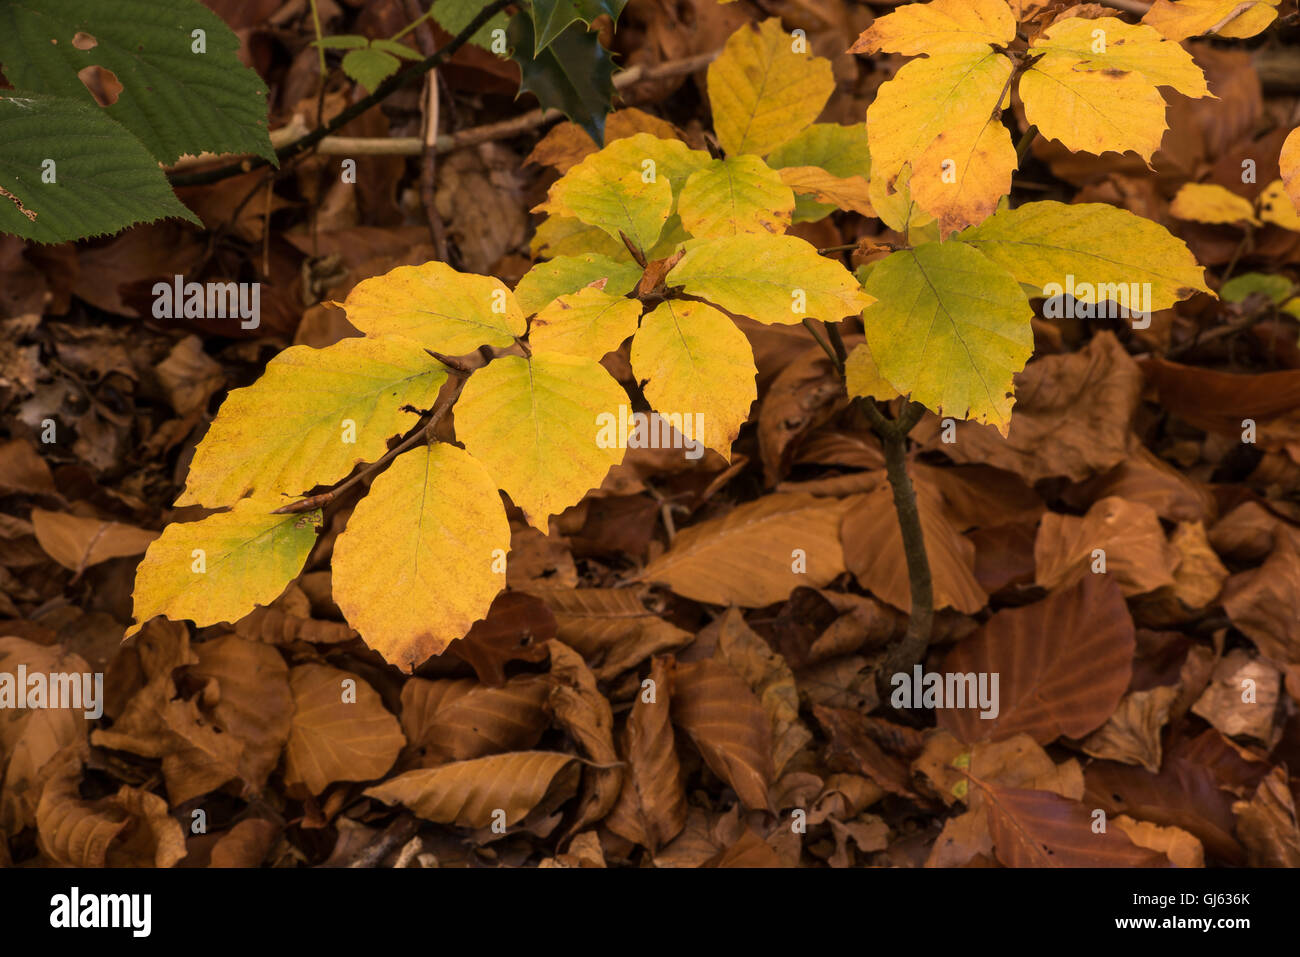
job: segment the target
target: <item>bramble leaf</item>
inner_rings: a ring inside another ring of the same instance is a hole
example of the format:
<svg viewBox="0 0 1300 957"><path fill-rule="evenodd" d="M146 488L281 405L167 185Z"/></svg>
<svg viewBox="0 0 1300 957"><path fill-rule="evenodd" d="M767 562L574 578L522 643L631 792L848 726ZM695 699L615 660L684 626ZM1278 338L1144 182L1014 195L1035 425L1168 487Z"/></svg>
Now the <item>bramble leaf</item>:
<svg viewBox="0 0 1300 957"><path fill-rule="evenodd" d="M510 288L496 278L458 272L442 262L433 261L417 266L400 266L383 275L363 280L354 287L343 304L349 322L368 336L401 336L417 341L422 347L451 355L463 355L483 345L505 348L526 331L525 317Z"/></svg>
<svg viewBox="0 0 1300 957"><path fill-rule="evenodd" d="M780 146L817 119L835 86L829 61L806 52L794 53L794 42L775 17L758 25L739 28L728 40L721 55L709 66L707 83L717 139L729 157L747 153L763 156Z"/></svg>
<svg viewBox="0 0 1300 957"><path fill-rule="evenodd" d="M221 19L196 0L132 0L128 12L95 0L10 0L0 5L0 56L6 78L15 87L66 97L96 109L96 101L77 74L86 67L99 66L113 73L123 88L116 101L102 111L140 140L158 162L171 163L184 154L210 152L252 153L276 162L267 127L267 91L257 74L238 60L239 38ZM79 33L89 34L98 42L85 50L72 42ZM196 53L194 31L202 31L204 50Z"/></svg>
<svg viewBox="0 0 1300 957"><path fill-rule="evenodd" d="M795 196L778 174L756 156L742 155L712 162L706 167L692 174L683 187L679 200L679 214L685 230L696 238L727 236L751 232L782 233L790 225Z"/></svg>
<svg viewBox="0 0 1300 957"><path fill-rule="evenodd" d="M692 242L680 262L666 275L669 286L683 286L685 290L734 315L746 316L766 324L795 324L808 317L834 322L859 311L874 300L863 292L856 280L839 262L818 255L815 248L802 239L787 235L747 234L722 239Z"/></svg>
<svg viewBox="0 0 1300 957"><path fill-rule="evenodd" d="M371 92L381 83L400 68L400 61L394 55L372 47L350 50L343 58L341 65L346 75Z"/></svg>
<svg viewBox="0 0 1300 957"><path fill-rule="evenodd" d="M1143 23L1154 28L1170 40L1178 41L1207 33L1230 38L1247 38L1259 34L1276 19L1278 0L1258 0L1244 3L1239 0L1156 0L1142 18Z"/></svg>
<svg viewBox="0 0 1300 957"><path fill-rule="evenodd" d="M596 360L547 352L528 359L504 355L471 375L455 408L457 436L535 527L545 532L549 517L578 502L588 490L600 485L609 469L623 460L624 449L603 446L598 440L601 414L615 418L629 401L623 390Z"/></svg>
<svg viewBox="0 0 1300 957"><path fill-rule="evenodd" d="M35 242L50 243L114 232L136 223L176 216L198 225L199 219L177 199L153 157L137 139L98 107L67 98L6 91L0 98L0 141L5 144L0 156L0 230ZM55 182L42 182L44 165L54 161Z"/></svg>
<svg viewBox="0 0 1300 957"><path fill-rule="evenodd" d="M269 501L277 494L297 496L317 485L329 485L345 477L359 463L378 460L386 451L388 439L414 426L421 410L432 408L447 375L445 368L414 341L395 337L344 339L322 350L302 345L286 349L269 362L262 377L251 386L231 392L196 450L178 506L197 504L217 508L249 495Z"/></svg>
<svg viewBox="0 0 1300 957"><path fill-rule="evenodd" d="M137 569L133 596L135 621L126 632L127 638L154 617L161 614L172 620L190 619L198 626L238 621L259 605L269 605L299 573L315 542L320 521L320 510L309 513L279 515L270 513L280 502L246 499L237 503L231 511L217 513L195 522L169 524L148 549Z"/></svg>
<svg viewBox="0 0 1300 957"><path fill-rule="evenodd" d="M644 393L652 408L677 426L677 414L685 425L678 430L731 460L731 447L757 398L755 365L749 340L727 315L703 303L668 299L644 317L631 346L631 366L638 380L645 383ZM701 421L702 430L695 430L690 423Z"/></svg>
<svg viewBox="0 0 1300 957"><path fill-rule="evenodd" d="M961 242L927 243L914 249L896 252L874 265L864 288L878 300L864 311L863 319L871 353L881 374L889 383L936 413L994 424L1005 436L1010 422L1014 374L1022 369L1033 351L1032 310L1017 281L987 258Z"/></svg>
<svg viewBox="0 0 1300 957"><path fill-rule="evenodd" d="M1146 162L1158 148L1167 127L1165 119L1166 104L1157 87L1169 87L1192 98L1210 96L1202 72L1187 51L1149 26L1128 24L1114 17L1087 19L1074 17L1053 24L1030 46L1030 54L1040 56L1020 79L1019 87L1028 122L1037 126L1042 135L1060 142L1070 150L1097 153L1134 151Z"/></svg>
<svg viewBox="0 0 1300 957"><path fill-rule="evenodd" d="M573 256L560 256L533 266L519 281L515 290L516 299L526 314L535 313L560 296L576 293L593 282L605 280L603 291L610 295L623 296L635 287L643 272L635 263L617 261L608 257L592 253Z"/></svg>
<svg viewBox="0 0 1300 957"><path fill-rule="evenodd" d="M1150 283L1151 291L1150 310L1165 309L1196 292L1210 292L1204 281L1204 271L1185 244L1159 224L1106 204L1065 204L1049 200L999 212L985 222L960 234L957 239L978 249L1023 284L1044 288L1050 284L1064 284L1071 274L1090 284L1092 289L1077 290L1074 298L1084 302L1105 301L1105 288Z"/></svg>
<svg viewBox="0 0 1300 957"><path fill-rule="evenodd" d="M598 360L636 332L641 310L640 301L610 294L594 287L584 287L575 293L558 297L535 316L530 329L529 342L534 352L555 352Z"/></svg>
<svg viewBox="0 0 1300 957"><path fill-rule="evenodd" d="M505 585L504 564L495 564L510 548L509 524L495 485L482 465L464 451L448 444L435 443L399 455L355 508L333 548L333 597L349 622L385 660L407 672L468 632L473 623L486 615L492 600Z"/></svg>

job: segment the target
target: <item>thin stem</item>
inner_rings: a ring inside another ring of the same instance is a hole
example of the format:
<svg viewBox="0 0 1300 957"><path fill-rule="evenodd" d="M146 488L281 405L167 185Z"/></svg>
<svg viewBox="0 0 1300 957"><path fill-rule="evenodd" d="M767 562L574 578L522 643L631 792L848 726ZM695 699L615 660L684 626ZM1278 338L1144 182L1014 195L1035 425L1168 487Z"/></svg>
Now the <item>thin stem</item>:
<svg viewBox="0 0 1300 957"><path fill-rule="evenodd" d="M450 42L421 61L412 63L380 83L371 94L348 106L332 119L296 140L276 150L277 159L283 162L310 148L331 133L355 119L398 89L419 78L448 59L495 14L516 0L493 0ZM251 157L213 170L168 176L172 186L202 185L219 181L270 164L264 157Z"/></svg>
<svg viewBox="0 0 1300 957"><path fill-rule="evenodd" d="M1016 146L1017 168L1022 164L1031 147L1033 141L1036 137L1038 132L1036 125L1030 124L1022 135Z"/></svg>
<svg viewBox="0 0 1300 957"><path fill-rule="evenodd" d="M816 329L815 321L809 318L804 318L801 323L810 333L834 364L838 372L843 376L843 364L831 346Z"/></svg>

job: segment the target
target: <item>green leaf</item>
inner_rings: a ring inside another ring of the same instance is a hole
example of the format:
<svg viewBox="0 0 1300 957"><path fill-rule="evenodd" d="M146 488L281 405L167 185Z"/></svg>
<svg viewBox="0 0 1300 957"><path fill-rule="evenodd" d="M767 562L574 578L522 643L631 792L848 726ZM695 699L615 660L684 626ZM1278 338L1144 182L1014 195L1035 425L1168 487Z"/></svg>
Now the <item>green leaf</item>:
<svg viewBox="0 0 1300 957"><path fill-rule="evenodd" d="M536 58L569 24L580 21L589 26L599 15L608 14L615 23L629 0L532 0L531 9L533 20L537 28L534 52Z"/></svg>
<svg viewBox="0 0 1300 957"><path fill-rule="evenodd" d="M135 623L127 630L128 637L158 614L173 620L189 619L199 626L238 621L259 605L269 605L299 573L316 540L321 520L321 511L299 514L270 514L281 503L245 499L230 511L217 513L195 522L170 524L149 547L136 572L134 599Z"/></svg>
<svg viewBox="0 0 1300 957"><path fill-rule="evenodd" d="M871 356L885 381L938 414L992 423L1005 435L1010 423L1014 374L1022 369L1033 351L1032 308L1016 280L972 247L953 242L923 244L915 249L896 252L875 265L864 287L877 301L862 313Z"/></svg>
<svg viewBox="0 0 1300 957"><path fill-rule="evenodd" d="M67 98L6 91L0 102L0 231L47 244L114 232L136 223L176 216L199 225L199 219L177 200L157 162L137 139L99 108ZM54 182L42 182L43 163L53 159Z"/></svg>
<svg viewBox="0 0 1300 957"><path fill-rule="evenodd" d="M6 78L17 88L69 97L94 107L96 101L78 77L78 71L94 64L111 71L124 86L119 98L104 111L136 136L159 163L170 164L184 153L252 153L277 162L267 131L267 90L256 73L238 61L239 39L221 20L196 0L132 0L128 5L97 0L8 0L0 5L0 57ZM88 34L97 41L92 49L82 50L72 42L78 33ZM206 53L194 52L194 30L202 30Z"/></svg>
<svg viewBox="0 0 1300 957"><path fill-rule="evenodd" d="M956 239L979 250L1021 282L1045 290L1049 284L1065 285L1070 275L1092 287L1076 292L1075 298L1083 302L1106 301L1108 289L1150 283L1150 310L1159 311L1197 292L1210 292L1204 281L1204 271L1186 245L1159 224L1108 204L1066 204L1047 200L999 212L981 224L957 234Z"/></svg>
<svg viewBox="0 0 1300 957"><path fill-rule="evenodd" d="M597 143L603 142L605 117L609 111L614 91L613 80L614 65L609 52L600 45L597 34L572 24L563 31L536 57L528 57L527 51L535 48L533 24L529 14L520 12L511 19L507 32L507 39L513 51L511 57L519 64L521 72L520 92L533 92L543 109L556 108L585 129Z"/></svg>
<svg viewBox="0 0 1300 957"><path fill-rule="evenodd" d="M386 39L375 39L369 42L371 47L385 52L402 59L415 61L424 59L422 55L416 50L400 42Z"/></svg>
<svg viewBox="0 0 1300 957"><path fill-rule="evenodd" d="M561 256L535 265L520 279L515 290L515 297L526 314L535 313L560 296L575 293L594 282L604 279L603 292L613 296L624 296L634 288L642 275L642 269L631 262L621 262L602 255L588 253L575 256Z"/></svg>
<svg viewBox="0 0 1300 957"><path fill-rule="evenodd" d="M371 648L406 672L466 634L474 623L485 616L494 597L505 585L504 564L494 560L510 549L510 530L501 498L484 468L463 450L447 444L435 443L400 455L375 481L368 495L357 504L335 544L332 562L334 600Z"/></svg>
<svg viewBox="0 0 1300 957"><path fill-rule="evenodd" d="M686 254L666 276L670 286L683 286L688 293L704 299L734 315L746 316L766 324L795 324L809 317L835 322L860 311L873 299L863 293L857 281L839 262L818 255L815 247L794 236L752 233L712 240L698 240L689 244Z"/></svg>
<svg viewBox="0 0 1300 957"><path fill-rule="evenodd" d="M345 55L341 65L346 75L371 91L400 68L400 61L395 57L378 49L366 48L351 51Z"/></svg>
<svg viewBox="0 0 1300 957"><path fill-rule="evenodd" d="M435 0L430 10L431 16L445 31L454 36L467 27L483 8L485 0ZM471 36L468 42L486 50L490 50L492 32L498 29L505 31L508 27L509 18L504 12L497 12L482 27Z"/></svg>
<svg viewBox="0 0 1300 957"><path fill-rule="evenodd" d="M227 505L250 493L266 500L277 494L300 495L317 485L331 484L345 477L357 463L375 461L386 452L388 439L414 426L421 410L431 409L447 376L445 368L414 341L395 337L344 339L322 350L300 345L286 349L268 363L264 373L253 385L231 392L196 450L179 505L201 504L210 507Z"/></svg>
<svg viewBox="0 0 1300 957"><path fill-rule="evenodd" d="M768 165L775 169L809 166L818 167L838 177L845 178L859 176L870 181L871 166L866 125L859 123L849 126L827 123L817 123L806 128L791 140L774 150L767 158ZM836 205L818 202L808 197L796 195L796 204L793 216L793 222L811 221L823 218L836 210Z"/></svg>
<svg viewBox="0 0 1300 957"><path fill-rule="evenodd" d="M618 159L608 148L584 158L552 186L547 206L603 230L617 241L624 234L640 251L647 252L656 244L672 211L673 191L668 176L643 176L640 165Z"/></svg>
<svg viewBox="0 0 1300 957"><path fill-rule="evenodd" d="M1262 293L1276 305L1281 305L1291 294L1293 283L1286 276L1257 273L1252 272L1235 277L1224 283L1219 292L1220 297L1226 302L1235 303L1243 302L1251 293Z"/></svg>
<svg viewBox="0 0 1300 957"><path fill-rule="evenodd" d="M312 41L312 45L325 49L354 49L367 47L370 43L367 37L356 35L336 35L322 38L318 41Z"/></svg>

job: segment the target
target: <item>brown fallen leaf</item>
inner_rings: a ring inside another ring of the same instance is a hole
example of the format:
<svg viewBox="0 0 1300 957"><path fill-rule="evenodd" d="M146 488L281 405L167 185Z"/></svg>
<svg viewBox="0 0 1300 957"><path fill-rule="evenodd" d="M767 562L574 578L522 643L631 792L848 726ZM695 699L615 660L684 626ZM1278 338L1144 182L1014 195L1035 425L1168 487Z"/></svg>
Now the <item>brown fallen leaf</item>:
<svg viewBox="0 0 1300 957"><path fill-rule="evenodd" d="M708 868L777 868L783 866L775 850L750 828L747 828L737 841L699 866Z"/></svg>
<svg viewBox="0 0 1300 957"><path fill-rule="evenodd" d="M831 739L828 759L831 765L866 776L888 792L910 798L915 798L907 766L900 760L884 751L870 735L865 716L855 710L817 705L813 709L814 716Z"/></svg>
<svg viewBox="0 0 1300 957"><path fill-rule="evenodd" d="M898 516L894 507L892 489L886 484L869 493L848 498L841 529L845 563L862 587L889 604L906 612L911 610L911 591ZM918 510L932 577L935 608L953 607L966 614L975 614L987 604L987 596L974 576L975 546L949 521L940 492L928 483L914 479Z"/></svg>
<svg viewBox="0 0 1300 957"><path fill-rule="evenodd" d="M1007 867L1162 867L1170 864L1166 855L1134 844L1122 831L1109 829L1103 833L1094 833L1092 812L1083 803L1069 800L1051 792L989 785L986 789L990 832L998 859Z"/></svg>
<svg viewBox="0 0 1300 957"><path fill-rule="evenodd" d="M607 680L657 654L678 650L694 640L694 636L648 611L642 602L639 590L630 588L611 589L580 588L571 590L559 589L543 592L543 599L555 618L557 638L581 654L599 680Z"/></svg>
<svg viewBox="0 0 1300 957"><path fill-rule="evenodd" d="M1080 738L1105 722L1116 708L1130 682L1135 644L1134 626L1118 586L1100 576L1088 575L1073 586L1055 591L1044 600L1024 607L997 612L973 637L958 644L943 661L944 675L989 675L998 674L998 711L995 717L983 718L979 706L938 708L937 723L965 741L997 739L1025 732L1044 745L1061 736Z"/></svg>
<svg viewBox="0 0 1300 957"><path fill-rule="evenodd" d="M1181 364L1158 358L1151 358L1143 361L1142 370L1158 391L1161 404L1172 414L1197 427L1207 431L1241 435L1243 418L1266 421L1286 414L1300 406L1300 370L1240 374L1221 372Z"/></svg>
<svg viewBox="0 0 1300 957"><path fill-rule="evenodd" d="M1250 801L1238 801L1231 807L1237 819L1237 832L1246 848L1250 865L1256 867L1300 867L1300 826L1297 822L1295 799L1289 787L1285 767L1277 767L1260 784Z"/></svg>
<svg viewBox="0 0 1300 957"><path fill-rule="evenodd" d="M592 138L583 128L572 122L566 121L553 126L536 145L524 161L525 164L531 163L552 168L562 175L588 155L595 152L598 147Z"/></svg>
<svg viewBox="0 0 1300 957"><path fill-rule="evenodd" d="M1109 823L1124 832L1135 845L1153 850L1163 854L1178 868L1201 868L1205 866L1203 845L1193 834L1176 827L1162 827L1147 821L1139 821L1124 815L1118 815Z"/></svg>
<svg viewBox="0 0 1300 957"><path fill-rule="evenodd" d="M957 462L989 465L1016 473L1032 484L1043 478L1063 476L1079 482L1125 461L1132 446L1131 425L1143 383L1138 366L1111 332L1101 330L1080 352L1044 356L1031 361L1015 378L1016 410L1005 440L994 427L958 422L953 443L934 442L930 444ZM937 438L938 419L927 424Z"/></svg>
<svg viewBox="0 0 1300 957"><path fill-rule="evenodd" d="M622 751L627 770L619 800L604 823L614 832L655 852L680 834L687 821L686 798L670 715L670 703L673 695L671 658L657 656L652 662L648 685L644 683L636 697L625 727Z"/></svg>
<svg viewBox="0 0 1300 957"><path fill-rule="evenodd" d="M1035 542L1036 584L1050 589L1101 573L1114 579L1125 595L1137 595L1175 584L1174 572L1179 556L1167 541L1157 515L1149 506L1112 497L1097 501L1082 518L1050 512L1044 516Z"/></svg>
<svg viewBox="0 0 1300 957"><path fill-rule="evenodd" d="M37 539L43 549L62 566L78 573L91 566L113 558L142 554L148 546L160 534L128 525L66 513L53 512L37 508L32 510L31 519Z"/></svg>
<svg viewBox="0 0 1300 957"><path fill-rule="evenodd" d="M772 486L785 476L805 437L817 427L829 421L848 401L842 377L825 353L816 345L807 345L797 354L790 351L791 342L780 354L781 368L763 396L758 413L758 439L766 486ZM763 352L755 342L756 362L760 371L759 388L763 387ZM851 350L864 339L859 336L845 336L845 345ZM801 338L805 344L808 340L805 333Z"/></svg>
<svg viewBox="0 0 1300 957"><path fill-rule="evenodd" d="M280 830L273 822L259 818L250 818L239 822L229 831L221 835L213 846L208 867L213 868L252 868L261 866Z"/></svg>
<svg viewBox="0 0 1300 957"><path fill-rule="evenodd" d="M598 690L595 677L577 652L558 640L551 640L547 645L551 660L550 678L552 685L548 702L557 722L580 746L591 764L583 768L583 788L576 817L568 832L572 835L591 822L602 820L616 803L623 784L624 771L614 746L612 709L608 700Z"/></svg>
<svg viewBox="0 0 1300 957"><path fill-rule="evenodd" d="M689 736L711 770L730 785L747 808L771 810L768 792L773 777L770 723L758 698L732 669L713 659L679 665L674 672L671 714L673 722Z"/></svg>
<svg viewBox="0 0 1300 957"><path fill-rule="evenodd" d="M123 785L115 794L95 800L80 798L78 786L81 776L81 762L76 756L65 753L50 767L37 810L38 844L43 852L58 865L76 867L170 867L186 856L185 841L181 825L169 815L166 801L150 792Z"/></svg>
<svg viewBox="0 0 1300 957"><path fill-rule="evenodd" d="M1190 710L1203 718L1227 737L1249 737L1271 745L1281 688L1282 678L1279 669L1239 648L1231 651L1219 661L1210 684Z"/></svg>
<svg viewBox="0 0 1300 957"><path fill-rule="evenodd" d="M494 755L405 772L367 789L364 794L387 804L400 803L422 818L439 823L480 828L498 823L506 828L519 822L543 801L553 789L569 797L577 786L578 770L573 755L536 751L521 751Z"/></svg>
<svg viewBox="0 0 1300 957"><path fill-rule="evenodd" d="M88 753L86 708L0 708L0 833L15 834L36 822L36 812L41 793L42 774L56 755L65 750L84 758ZM28 674L87 673L89 669L83 659L56 646L44 646L16 637L0 637L0 673L15 681L19 665L25 666Z"/></svg>
<svg viewBox="0 0 1300 957"><path fill-rule="evenodd" d="M1232 575L1224 585L1220 601L1233 625L1247 635L1263 653L1277 665L1300 663L1300 551L1294 538L1280 529L1274 532L1273 549L1267 560L1259 568Z"/></svg>
<svg viewBox="0 0 1300 957"><path fill-rule="evenodd" d="M499 686L505 683L505 665L511 661L541 662L547 658L545 643L555 636L555 621L544 603L533 595L512 591L499 593L493 601L485 618L475 623L464 637L453 641L447 648L447 653L466 661L484 684Z"/></svg>
<svg viewBox="0 0 1300 957"><path fill-rule="evenodd" d="M288 785L302 785L310 794L319 794L334 781L365 781L382 777L392 766L406 742L397 719L385 709L379 695L358 675L321 664L305 664L292 668L289 678L294 704L292 725L285 751L285 780Z"/></svg>
<svg viewBox="0 0 1300 957"><path fill-rule="evenodd" d="M23 439L12 439L0 445L0 492L7 494L57 495L49 465L36 452L31 444Z"/></svg>
<svg viewBox="0 0 1300 957"><path fill-rule="evenodd" d="M801 494L776 493L739 506L722 517L701 522L680 532L670 549L648 565L642 574L643 580L664 583L679 595L698 601L722 605L735 604L744 607L762 607L786 599L797 585L823 587L844 571L844 558L840 542L840 522L845 509L844 503Z"/></svg>
<svg viewBox="0 0 1300 957"><path fill-rule="evenodd" d="M1172 707L1179 694L1179 687L1171 685L1165 685L1142 691L1134 691L1126 694L1106 723L1089 735L1081 744L1082 750L1093 757L1142 766L1154 773L1158 772L1162 761L1161 730L1169 719Z"/></svg>
<svg viewBox="0 0 1300 957"><path fill-rule="evenodd" d="M811 740L812 734L799 718L799 700L794 675L784 659L747 625L738 609L732 607L714 623L718 630L714 656L742 677L758 697L771 723L774 775L780 775L787 762Z"/></svg>
<svg viewBox="0 0 1300 957"><path fill-rule="evenodd" d="M1222 517L1209 531L1209 540L1216 553L1228 559L1243 562L1256 562L1264 560L1273 549L1275 531L1282 530L1295 540L1300 540L1300 529L1288 523L1258 502L1245 501Z"/></svg>
<svg viewBox="0 0 1300 957"><path fill-rule="evenodd" d="M453 761L465 760L505 751L527 750L535 746L548 726L550 713L546 703L551 691L551 684L541 675L519 675L497 689L472 679L429 680L412 677L403 684L401 695L401 723L407 742L420 753L422 767L430 767Z"/></svg>
<svg viewBox="0 0 1300 957"><path fill-rule="evenodd" d="M1136 443L1129 457L1109 471L1067 490L1062 498L1073 507L1083 509L1100 499L1113 496L1150 506L1160 517L1170 521L1211 521L1217 513L1217 505L1209 487L1176 469L1155 455L1143 445Z"/></svg>

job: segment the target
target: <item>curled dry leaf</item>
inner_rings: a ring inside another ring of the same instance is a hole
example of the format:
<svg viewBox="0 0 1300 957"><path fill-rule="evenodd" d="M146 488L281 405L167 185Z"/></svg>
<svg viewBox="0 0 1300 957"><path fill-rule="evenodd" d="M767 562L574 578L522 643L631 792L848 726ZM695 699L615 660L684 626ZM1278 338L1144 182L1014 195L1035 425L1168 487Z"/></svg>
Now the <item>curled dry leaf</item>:
<svg viewBox="0 0 1300 957"><path fill-rule="evenodd" d="M1237 830L1242 842L1246 847L1251 867L1300 867L1300 827L1297 823L1295 799L1289 787L1285 767L1276 767L1261 783L1250 801L1238 801L1231 807L1237 819Z"/></svg>
<svg viewBox="0 0 1300 957"><path fill-rule="evenodd" d="M388 804L400 803L422 818L439 823L481 828L494 823L495 812L503 810L506 827L518 823L555 788L555 797L572 795L578 775L574 755L536 751L521 751L488 756L403 773L364 791L366 795Z"/></svg>
<svg viewBox="0 0 1300 957"><path fill-rule="evenodd" d="M1178 868L1204 868L1204 849L1199 839L1185 830L1175 827L1162 827L1147 821L1139 821L1124 815L1119 815L1111 821L1111 825L1123 831L1135 845L1162 853Z"/></svg>
<svg viewBox="0 0 1300 957"><path fill-rule="evenodd" d="M1281 690L1282 676L1278 669L1240 649L1234 649L1219 661L1210 684L1191 709L1228 737L1246 736L1268 744L1272 744L1274 722Z"/></svg>
<svg viewBox="0 0 1300 957"><path fill-rule="evenodd" d="M546 704L552 685L541 675L520 675L496 688L484 685L473 679L449 679L434 681L412 677L403 685L401 696L401 724L409 745L420 750L422 766L429 767L453 761L465 760L505 751L526 750L535 746L548 725L549 711Z"/></svg>
<svg viewBox="0 0 1300 957"><path fill-rule="evenodd" d="M1050 512L1044 516L1035 542L1036 582L1044 588L1053 588L1103 573L1117 582L1125 595L1137 595L1175 584L1174 571L1178 562L1178 553L1166 540L1157 515L1149 506L1114 497L1098 500L1082 518Z"/></svg>
<svg viewBox="0 0 1300 957"><path fill-rule="evenodd" d="M113 558L142 554L159 533L137 528L133 526L66 513L52 512L37 508L32 510L31 519L37 539L43 549L62 566L75 572Z"/></svg>
<svg viewBox="0 0 1300 957"><path fill-rule="evenodd" d="M1300 551L1295 538L1279 529L1275 532L1273 549L1267 560L1259 568L1234 575L1225 583L1221 601L1233 625L1247 635L1265 655L1277 664L1300 663Z"/></svg>
<svg viewBox="0 0 1300 957"><path fill-rule="evenodd" d="M213 846L208 867L214 868L248 868L261 866L279 831L276 825L270 821L258 818L250 818L239 822L229 831L221 835Z"/></svg>
<svg viewBox="0 0 1300 957"><path fill-rule="evenodd" d="M694 640L694 636L646 610L636 589L611 589L580 588L567 590L549 590L543 593L543 599L555 618L557 638L581 654L599 680L607 680L657 654L680 649Z"/></svg>
<svg viewBox="0 0 1300 957"><path fill-rule="evenodd" d="M824 586L844 571L844 558L840 542L840 523L845 507L844 503L803 494L776 494L737 507L726 515L682 530L669 550L648 565L642 576L647 581L666 583L675 593L695 600L722 605L735 604L744 607L760 607L784 600L797 585Z"/></svg>
<svg viewBox="0 0 1300 957"><path fill-rule="evenodd" d="M674 839L684 828L687 818L687 804L670 712L673 689L673 675L670 658L657 656L653 660L647 685L644 681L628 717L623 738L623 755L627 768L619 799L605 823L616 834L647 847L653 852Z"/></svg>
<svg viewBox="0 0 1300 957"><path fill-rule="evenodd" d="M729 784L747 808L770 810L768 790L773 777L770 722L759 700L741 678L728 666L712 659L677 666L674 674L671 713L673 722L689 736L712 771Z"/></svg>
<svg viewBox="0 0 1300 957"><path fill-rule="evenodd" d="M997 716L982 719L980 707L945 707L936 711L939 725L967 742L1005 737L1024 732L1045 745L1060 736L1081 737L1105 722L1114 711L1129 684L1135 647L1135 629L1119 588L1112 581L1090 574L1073 586L1056 591L1042 601L1021 608L999 611L971 638L958 644L944 660L942 672L947 675L991 675L998 674Z"/></svg>
<svg viewBox="0 0 1300 957"><path fill-rule="evenodd" d="M610 703L598 690L594 676L579 654L560 641L553 640L547 644L550 653L552 685L548 702L557 722L576 740L594 767L584 768L584 787L576 819L568 833L575 833L588 823L604 818L616 802L623 783L624 773L613 742L613 718Z"/></svg>
<svg viewBox="0 0 1300 957"><path fill-rule="evenodd" d="M397 719L385 709L379 695L358 675L321 664L305 664L292 668L289 678L293 695L294 709L290 735L285 750L285 778L287 785L303 785L311 794L319 794L334 781L364 781L379 778L390 769L406 742Z"/></svg>
<svg viewBox="0 0 1300 957"><path fill-rule="evenodd" d="M1178 686L1164 685L1147 690L1128 692L1105 723L1082 742L1082 751L1094 757L1143 766L1153 773L1158 772L1162 761L1161 730L1170 717L1171 708L1179 695Z"/></svg>

